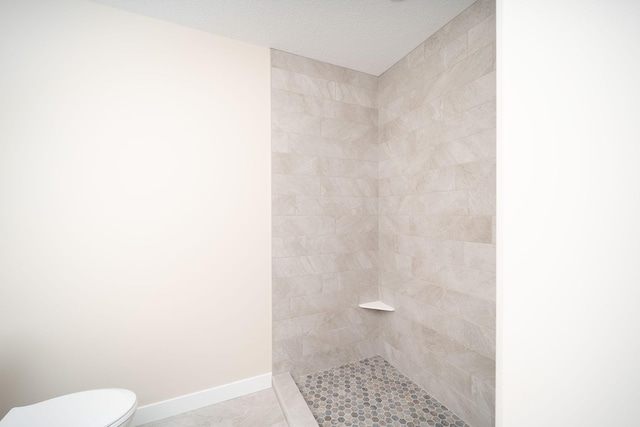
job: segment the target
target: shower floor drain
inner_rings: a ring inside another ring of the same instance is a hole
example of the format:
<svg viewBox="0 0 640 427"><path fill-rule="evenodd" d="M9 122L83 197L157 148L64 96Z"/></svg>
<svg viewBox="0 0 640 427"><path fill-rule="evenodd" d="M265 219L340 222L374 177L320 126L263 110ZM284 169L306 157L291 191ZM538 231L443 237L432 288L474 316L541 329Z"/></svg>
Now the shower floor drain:
<svg viewBox="0 0 640 427"><path fill-rule="evenodd" d="M302 394L319 426L325 427L346 426L380 427L389 426L415 427L420 426L451 427L470 427L458 417L406 377L380 356L375 357L297 378L296 382Z"/></svg>

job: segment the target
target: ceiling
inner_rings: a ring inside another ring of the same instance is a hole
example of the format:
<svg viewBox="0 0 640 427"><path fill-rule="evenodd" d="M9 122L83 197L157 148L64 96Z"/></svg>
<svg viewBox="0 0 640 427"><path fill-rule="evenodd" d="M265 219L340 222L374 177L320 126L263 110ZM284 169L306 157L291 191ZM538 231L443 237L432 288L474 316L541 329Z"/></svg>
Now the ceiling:
<svg viewBox="0 0 640 427"><path fill-rule="evenodd" d="M227 37L289 52L374 75L380 75L387 69L474 2L476 0L93 0L100 3Z"/></svg>

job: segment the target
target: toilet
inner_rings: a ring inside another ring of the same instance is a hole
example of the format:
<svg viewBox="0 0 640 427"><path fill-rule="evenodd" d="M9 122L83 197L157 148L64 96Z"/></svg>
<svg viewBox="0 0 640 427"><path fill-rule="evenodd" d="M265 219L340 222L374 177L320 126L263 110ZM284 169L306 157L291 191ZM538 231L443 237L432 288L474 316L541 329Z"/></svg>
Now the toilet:
<svg viewBox="0 0 640 427"><path fill-rule="evenodd" d="M131 391L123 389L97 389L65 395L27 406L12 408L0 422L0 427L126 427L130 425L136 410L137 404L136 394Z"/></svg>

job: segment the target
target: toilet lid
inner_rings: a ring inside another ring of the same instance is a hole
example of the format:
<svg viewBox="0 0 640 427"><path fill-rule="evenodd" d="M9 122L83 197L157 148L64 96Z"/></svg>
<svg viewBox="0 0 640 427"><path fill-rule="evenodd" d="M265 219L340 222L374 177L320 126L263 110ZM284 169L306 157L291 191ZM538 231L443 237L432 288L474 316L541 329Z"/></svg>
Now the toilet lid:
<svg viewBox="0 0 640 427"><path fill-rule="evenodd" d="M133 392L123 389L99 389L70 394L27 406L14 408L0 421L0 427L109 427L132 414L136 406L136 396Z"/></svg>

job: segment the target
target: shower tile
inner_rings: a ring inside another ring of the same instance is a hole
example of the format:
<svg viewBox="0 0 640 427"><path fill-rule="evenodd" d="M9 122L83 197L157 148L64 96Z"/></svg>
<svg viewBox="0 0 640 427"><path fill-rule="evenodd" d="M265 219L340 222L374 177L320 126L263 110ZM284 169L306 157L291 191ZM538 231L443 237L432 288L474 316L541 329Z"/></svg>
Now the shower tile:
<svg viewBox="0 0 640 427"><path fill-rule="evenodd" d="M437 145L434 150L434 161L437 166L441 167L462 164L476 161L482 159L486 159L495 158L496 152L496 129L487 129L469 136ZM429 137L425 134L424 137Z"/></svg>
<svg viewBox="0 0 640 427"><path fill-rule="evenodd" d="M378 220L377 215L349 215L336 218L336 231L338 235L343 235L347 234L351 235L355 234L370 233L378 228Z"/></svg>
<svg viewBox="0 0 640 427"><path fill-rule="evenodd" d="M297 215L317 215L321 214L330 215L375 215L378 210L378 199L373 197L355 197L323 196L316 196L310 195L308 196L298 196L296 200L297 204Z"/></svg>
<svg viewBox="0 0 640 427"><path fill-rule="evenodd" d="M335 82L320 78L272 67L271 72L271 80L272 88L277 89L285 90L290 92L330 99L335 98L336 86Z"/></svg>
<svg viewBox="0 0 640 427"><path fill-rule="evenodd" d="M336 329L334 329L323 332L308 334L302 338L303 342L303 356L310 354L327 351L333 348L350 345L370 338L371 328L368 324L358 324Z"/></svg>
<svg viewBox="0 0 640 427"><path fill-rule="evenodd" d="M486 271L496 272L496 246L493 244L485 244L481 243L465 242L464 247L464 261L465 267Z"/></svg>
<svg viewBox="0 0 640 427"><path fill-rule="evenodd" d="M485 382L478 379L474 377L472 380L472 393L473 399L480 408L482 408L491 413L495 413L495 388L491 386Z"/></svg>
<svg viewBox="0 0 640 427"><path fill-rule="evenodd" d="M272 261L274 278L281 278L301 276L312 274L314 274L315 270L308 257L289 257L285 258L274 258Z"/></svg>
<svg viewBox="0 0 640 427"><path fill-rule="evenodd" d="M336 83L335 90L335 100L351 104L359 105L370 108L377 108L377 92L373 90L358 87L342 83Z"/></svg>
<svg viewBox="0 0 640 427"><path fill-rule="evenodd" d="M293 257L302 255L306 255L305 242L306 237L302 236L285 237L277 236L272 236L272 258Z"/></svg>
<svg viewBox="0 0 640 427"><path fill-rule="evenodd" d="M273 343L272 357L274 362L279 362L285 360L296 359L302 357L302 350L303 348L302 337L296 337L294 338L285 340L275 341Z"/></svg>
<svg viewBox="0 0 640 427"><path fill-rule="evenodd" d="M488 44L495 42L496 38L496 15L492 14L487 18L473 27L469 29L468 34L469 52L472 53Z"/></svg>
<svg viewBox="0 0 640 427"><path fill-rule="evenodd" d="M489 158L473 162L461 164L455 167L455 179L456 189L472 189L478 187L495 187L496 183L496 160L493 158Z"/></svg>
<svg viewBox="0 0 640 427"><path fill-rule="evenodd" d="M495 45L491 44L481 48L461 61L453 65L438 76L438 81L432 85L433 88L426 97L426 100L432 100L454 89L465 85L495 70Z"/></svg>
<svg viewBox="0 0 640 427"><path fill-rule="evenodd" d="M306 176L299 176L276 174L272 174L272 195L319 195L321 192L321 182L318 177Z"/></svg>
<svg viewBox="0 0 640 427"><path fill-rule="evenodd" d="M287 91L274 89L272 91L271 102L272 110L277 111L296 113L302 113L318 117L319 115L321 118L323 111L323 99L313 96L308 96Z"/></svg>
<svg viewBox="0 0 640 427"><path fill-rule="evenodd" d="M279 298L290 298L296 296L306 296L320 293L323 288L323 282L321 276L315 275L311 275L309 276L305 276L285 278L278 278L273 280L273 296Z"/></svg>
<svg viewBox="0 0 640 427"><path fill-rule="evenodd" d="M441 278L442 285L461 292L495 301L495 284L496 276L494 272L488 272L451 266L448 266Z"/></svg>
<svg viewBox="0 0 640 427"><path fill-rule="evenodd" d="M367 125L359 123L341 120L327 119L323 119L321 122L321 137L340 140L357 141L359 140L371 132L375 128L371 125Z"/></svg>
<svg viewBox="0 0 640 427"><path fill-rule="evenodd" d="M327 177L325 178L320 178L321 188L321 194L328 196L341 196L364 197L377 197L377 180L373 179L357 179L345 178Z"/></svg>
<svg viewBox="0 0 640 427"><path fill-rule="evenodd" d="M288 216L284 217L274 217L272 221L273 233L274 236L295 236L322 235L335 233L335 218L332 216L297 216L293 217Z"/></svg>
<svg viewBox="0 0 640 427"><path fill-rule="evenodd" d="M338 101L323 100L322 116L331 119L335 119L352 122L364 124L372 126L377 126L378 122L378 117L376 109L353 104L348 104Z"/></svg>
<svg viewBox="0 0 640 427"><path fill-rule="evenodd" d="M295 196L289 195L272 195L272 211L273 215L291 215L295 214L297 208L296 204L296 200Z"/></svg>
<svg viewBox="0 0 640 427"><path fill-rule="evenodd" d="M297 154L285 153L272 153L271 159L272 169L272 173L276 174L295 175L318 175L320 171L320 160L315 156L309 156Z"/></svg>
<svg viewBox="0 0 640 427"><path fill-rule="evenodd" d="M291 304L290 299L278 298L274 297L272 300L272 315L273 321L275 321L289 318L291 315Z"/></svg>
<svg viewBox="0 0 640 427"><path fill-rule="evenodd" d="M275 131L291 133L297 133L306 135L317 136L321 136L321 128L322 120L321 118L305 114L297 113L293 113L274 110L272 113L272 130Z"/></svg>
<svg viewBox="0 0 640 427"><path fill-rule="evenodd" d="M463 33L439 50L437 54L441 60L445 69L467 57L468 52L467 49L468 44L467 33Z"/></svg>
<svg viewBox="0 0 640 427"><path fill-rule="evenodd" d="M493 99L485 103L456 115L452 116L446 117L441 124L442 128L442 137L443 142L447 142L452 141L472 135L484 131L496 128L496 102L494 97Z"/></svg>
<svg viewBox="0 0 640 427"><path fill-rule="evenodd" d="M468 427L465 422L383 359L377 356L354 363L296 378L296 382L320 427L341 425L358 426L447 426Z"/></svg>
<svg viewBox="0 0 640 427"><path fill-rule="evenodd" d="M489 101L496 96L496 72L494 71L484 75L461 87L453 90L447 93L442 100L444 110L444 114L449 116L461 113L470 109L476 107Z"/></svg>
<svg viewBox="0 0 640 427"><path fill-rule="evenodd" d="M496 212L496 190L495 186L491 186L487 187L483 187L473 188L468 190L469 212L474 215L494 215Z"/></svg>
<svg viewBox="0 0 640 427"><path fill-rule="evenodd" d="M320 169L320 175L329 176L351 178L377 178L377 163L369 161L325 157L319 159Z"/></svg>

